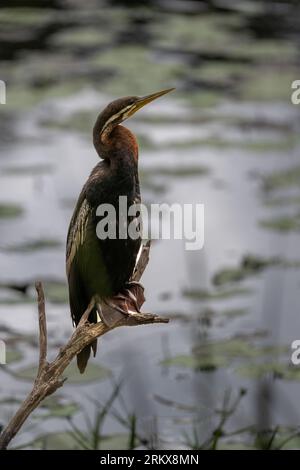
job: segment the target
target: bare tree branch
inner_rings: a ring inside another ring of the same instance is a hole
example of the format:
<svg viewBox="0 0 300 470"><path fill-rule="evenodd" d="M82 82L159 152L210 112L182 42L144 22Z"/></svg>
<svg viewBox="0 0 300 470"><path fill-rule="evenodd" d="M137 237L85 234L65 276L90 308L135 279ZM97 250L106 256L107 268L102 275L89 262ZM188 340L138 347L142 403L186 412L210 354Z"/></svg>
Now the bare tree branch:
<svg viewBox="0 0 300 470"><path fill-rule="evenodd" d="M36 288L38 299L38 304L39 326L39 346L40 352L39 361L38 378L41 374L43 369L46 365L47 359L47 328L45 310L45 299L43 290L41 282L36 282L35 286Z"/></svg>
<svg viewBox="0 0 300 470"><path fill-rule="evenodd" d="M20 407L0 435L0 449L7 449L8 445L18 432L28 417L39 405L46 397L54 393L57 389L63 385L66 378L61 377L67 367L75 356L83 349L90 344L97 338L120 326L136 326L145 324L162 323L168 323L169 319L148 313L134 312L127 315L122 315L114 325L110 326L102 322L90 324L88 320L89 315L95 304L96 299L92 300L68 342L61 349L53 361L49 363L47 361L47 335L45 305L43 288L41 283L37 281L36 286L38 297L39 329L39 343L40 351L38 372L32 389ZM146 244L144 248L132 280L138 282L149 260L149 250L150 244Z"/></svg>

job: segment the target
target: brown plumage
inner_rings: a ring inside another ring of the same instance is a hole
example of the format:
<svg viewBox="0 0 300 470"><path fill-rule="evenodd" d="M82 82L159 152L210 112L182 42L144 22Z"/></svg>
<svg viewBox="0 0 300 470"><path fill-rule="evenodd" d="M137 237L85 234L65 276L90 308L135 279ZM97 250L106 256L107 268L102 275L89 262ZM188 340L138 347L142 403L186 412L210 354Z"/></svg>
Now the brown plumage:
<svg viewBox="0 0 300 470"><path fill-rule="evenodd" d="M138 219L119 213L119 196L127 196L127 207L141 202L138 172L138 146L135 136L125 127L120 124L146 104L170 91L170 89L141 98L137 97L127 97L116 100L108 105L98 116L93 131L93 144L101 160L92 171L80 194L70 223L67 240L66 260L71 316L76 326L92 298L99 299L88 320L96 323L99 317L110 326L129 310L139 309L143 300L142 288L130 282L134 270L141 244L141 235L136 239L118 237L119 223L127 225L132 222L138 224ZM116 239L99 239L96 233L96 228L100 219L95 212L101 204L110 204L116 209ZM92 349L95 356L97 343L95 342L78 354L77 361L80 372L84 371ZM118 309L113 308L117 303Z"/></svg>

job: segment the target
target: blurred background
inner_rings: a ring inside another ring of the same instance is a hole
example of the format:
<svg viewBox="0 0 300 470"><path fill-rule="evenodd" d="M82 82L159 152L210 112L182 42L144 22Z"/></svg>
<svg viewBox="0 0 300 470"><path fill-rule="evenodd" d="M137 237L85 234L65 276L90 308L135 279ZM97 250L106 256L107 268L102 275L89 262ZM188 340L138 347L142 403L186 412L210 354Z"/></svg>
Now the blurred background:
<svg viewBox="0 0 300 470"><path fill-rule="evenodd" d="M69 370L67 384L33 414L13 444L22 448L174 448L300 448L299 423L300 368L291 364L291 342L300 338L300 212L299 107L291 103L291 83L300 77L299 65L300 15L297 1L173 0L114 1L104 0L2 0L0 8L0 77L7 85L6 105L0 105L0 323L1 339L6 340L8 365L0 367L0 424L5 424L31 386L37 361L37 320L34 281L42 279L46 290L50 351L52 357L72 332L65 279L65 242L68 224L78 195L97 158L90 135L96 116L110 100L127 95L142 95L175 86L177 91L143 110L126 124L139 138L142 195L145 203L205 203L205 248L199 252L186 252L183 240L153 242L150 262L143 278L147 299L144 309L170 317L170 324L115 330L100 341L97 358L91 362L85 375L79 376L74 365Z"/></svg>

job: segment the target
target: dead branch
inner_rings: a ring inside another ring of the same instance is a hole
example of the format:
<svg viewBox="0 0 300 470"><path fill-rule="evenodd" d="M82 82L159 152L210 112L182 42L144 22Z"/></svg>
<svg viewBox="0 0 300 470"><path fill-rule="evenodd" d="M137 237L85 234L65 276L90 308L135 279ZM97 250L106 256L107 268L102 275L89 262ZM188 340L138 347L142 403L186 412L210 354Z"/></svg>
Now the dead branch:
<svg viewBox="0 0 300 470"><path fill-rule="evenodd" d="M36 287L38 300L39 332L39 365L37 375L32 389L15 414L0 435L0 449L7 449L7 446L16 435L26 420L45 398L53 393L64 384L66 378L63 378L64 371L76 355L85 347L90 344L97 338L120 326L136 326L145 324L162 323L167 323L169 320L153 314L137 312L127 315L122 315L115 325L109 326L102 322L94 324L88 322L89 315L95 304L95 299L90 303L80 322L66 345L62 347L53 361L49 363L47 361L47 334L45 304L43 288L41 282L37 282ZM137 267L133 276L133 281L139 281L144 271L149 259L149 253L150 243L145 245Z"/></svg>

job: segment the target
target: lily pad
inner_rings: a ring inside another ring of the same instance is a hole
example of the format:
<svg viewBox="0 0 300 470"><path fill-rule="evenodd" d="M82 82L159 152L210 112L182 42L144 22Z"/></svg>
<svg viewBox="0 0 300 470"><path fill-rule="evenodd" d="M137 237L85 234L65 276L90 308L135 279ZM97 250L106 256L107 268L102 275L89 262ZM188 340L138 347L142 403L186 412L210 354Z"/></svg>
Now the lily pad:
<svg viewBox="0 0 300 470"><path fill-rule="evenodd" d="M103 450L125 450L129 448L129 435L125 434L114 434L116 435L104 436L102 438L100 444L100 449Z"/></svg>
<svg viewBox="0 0 300 470"><path fill-rule="evenodd" d="M99 67L102 71L106 69L115 72L112 77L101 85L101 92L105 91L114 96L132 95L132 89L138 95L144 95L146 89L150 90L163 89L167 82L170 87L183 72L182 65L173 62L163 61L157 61L156 56L140 45L122 45L96 54L90 62L91 66ZM141 70L143 70L143 74L136 73L137 67Z"/></svg>
<svg viewBox="0 0 300 470"><path fill-rule="evenodd" d="M38 175L47 174L53 171L53 166L51 165L41 164L37 164L35 165L16 165L3 167L1 168L2 174L7 175L19 176L30 175L34 176Z"/></svg>
<svg viewBox="0 0 300 470"><path fill-rule="evenodd" d="M244 99L251 101L251 100L270 101L281 101L288 102L290 99L291 91L291 85L297 73L293 68L286 67L283 69L279 67L276 74L276 68L273 70L266 67L258 67L250 73L247 80L241 84L241 94Z"/></svg>
<svg viewBox="0 0 300 470"><path fill-rule="evenodd" d="M172 358L164 360L160 363L162 366L171 367L173 366L178 367L188 368L201 371L212 371L220 367L226 366L227 362L225 358L218 356L206 356L200 357L185 355L179 355Z"/></svg>
<svg viewBox="0 0 300 470"><path fill-rule="evenodd" d="M250 276L252 276L262 271L267 267L281 264L282 260L279 258L266 258L250 255L246 255L242 260L239 267L233 268L226 268L219 271L213 276L213 283L217 286L219 286L234 282L240 281Z"/></svg>
<svg viewBox="0 0 300 470"><path fill-rule="evenodd" d="M67 383L78 384L103 380L107 378L111 375L111 371L104 367L90 362L88 365L84 374L80 374L76 365L74 360L67 368L64 372L63 377L67 377ZM32 365L22 369L16 371L16 376L21 379L31 381L35 379L37 371L36 365Z"/></svg>
<svg viewBox="0 0 300 470"><path fill-rule="evenodd" d="M3 218L13 218L18 217L23 214L24 210L23 210L22 206L16 204L0 203L0 219Z"/></svg>
<svg viewBox="0 0 300 470"><path fill-rule="evenodd" d="M263 190L268 191L272 191L280 189L283 189L291 187L300 187L300 166L294 166L289 168L279 171L274 172L268 175L265 175L262 180Z"/></svg>
<svg viewBox="0 0 300 470"><path fill-rule="evenodd" d="M40 408L47 412L37 416L35 417L41 419L50 418L68 418L72 416L78 412L80 408L75 402L68 402L64 403L59 399L53 396L43 401Z"/></svg>
<svg viewBox="0 0 300 470"><path fill-rule="evenodd" d="M82 450L84 449L76 440L71 432L61 432L57 433L52 433L38 437L34 442L30 444L30 448L36 449L51 450Z"/></svg>
<svg viewBox="0 0 300 470"><path fill-rule="evenodd" d="M12 349L7 349L6 352L6 364L0 364L0 368L2 366L7 366L5 365L20 361L23 357L22 353L19 351L15 349L11 350Z"/></svg>
<svg viewBox="0 0 300 470"><path fill-rule="evenodd" d="M86 449L77 441L72 432L61 432L59 433L52 433L42 436L37 439L29 446L35 449L58 450L81 450ZM124 450L128 449L129 441L129 436L126 434L117 434L113 435L107 436L102 436L99 449L104 450ZM86 436L86 438L84 441L85 446L89 447L89 436Z"/></svg>
<svg viewBox="0 0 300 470"><path fill-rule="evenodd" d="M252 445L249 443L238 442L234 441L222 442L222 440L218 442L218 450L254 450L256 449L254 445Z"/></svg>
<svg viewBox="0 0 300 470"><path fill-rule="evenodd" d="M67 286L65 282L55 281L46 281L44 284L45 295L47 300L54 303L68 303L69 299Z"/></svg>
<svg viewBox="0 0 300 470"><path fill-rule="evenodd" d="M271 375L276 378L291 381L296 381L300 380L300 369L296 367L289 364L278 363L272 362L266 363L249 363L244 365L237 368L236 371L240 376L251 379L258 379L263 377L266 375Z"/></svg>
<svg viewBox="0 0 300 470"><path fill-rule="evenodd" d="M248 295L252 293L252 290L244 288L235 288L233 289L222 290L218 289L213 291L204 290L200 289L184 289L183 294L184 296L194 300L201 300L205 301L214 300L220 300L228 298Z"/></svg>
<svg viewBox="0 0 300 470"><path fill-rule="evenodd" d="M300 230L300 214L296 214L293 216L288 215L276 217L259 221L259 225L264 228L267 229L277 231L282 233L294 231L299 232Z"/></svg>
<svg viewBox="0 0 300 470"><path fill-rule="evenodd" d="M53 20L54 16L56 15L56 11L51 9L39 8L27 8L20 7L16 8L1 8L0 15L0 20L1 24L8 25L20 26L28 28L40 26L44 23L45 24Z"/></svg>
<svg viewBox="0 0 300 470"><path fill-rule="evenodd" d="M110 39L107 31L97 28L98 29L93 29L89 26L85 27L78 27L56 33L51 40L51 44L55 46L71 49L100 48L98 47L102 45L108 43Z"/></svg>
<svg viewBox="0 0 300 470"><path fill-rule="evenodd" d="M253 345L248 338L246 341L238 338L233 338L233 339L204 343L195 348L192 355L180 355L164 360L161 364L165 366L174 366L188 368L203 371L210 371L222 367L228 366L234 361L241 361L277 354L285 353L288 349L284 347L276 347L265 345Z"/></svg>
<svg viewBox="0 0 300 470"><path fill-rule="evenodd" d="M41 250L45 250L54 249L58 248L62 246L62 244L59 240L51 239L37 239L31 241L25 242L18 244L9 246L4 248L5 251L14 252L19 252L23 253Z"/></svg>
<svg viewBox="0 0 300 470"><path fill-rule="evenodd" d="M64 130L68 130L77 131L85 134L89 134L92 127L94 123L95 117L95 112L91 112L83 110L75 112L69 116L62 118L64 119L47 120L43 120L41 124L46 127Z"/></svg>
<svg viewBox="0 0 300 470"><path fill-rule="evenodd" d="M246 308L234 308L230 309L227 309L223 311L220 312L220 315L225 317L228 318L234 318L242 316L247 314L250 311Z"/></svg>
<svg viewBox="0 0 300 470"><path fill-rule="evenodd" d="M237 338L215 342L204 343L194 348L194 352L199 356L221 355L221 357L234 358L250 358L261 357L267 355L271 355L277 353L283 353L287 351L287 347L276 347L265 345L253 345L249 340L245 340Z"/></svg>
<svg viewBox="0 0 300 470"><path fill-rule="evenodd" d="M294 450L299 450L300 448L300 436L299 429L297 430L290 428L292 429L279 429L278 433L276 435L274 440L273 449Z"/></svg>
<svg viewBox="0 0 300 470"><path fill-rule="evenodd" d="M267 198L263 200L264 205L268 206L269 207L279 207L286 206L299 205L300 207L300 196L283 196L281 197Z"/></svg>
<svg viewBox="0 0 300 470"><path fill-rule="evenodd" d="M156 167L155 169L151 170L147 170L148 175L149 174L165 176L176 177L182 178L183 177L198 177L203 175L207 175L209 172L208 168L203 166L181 166L179 167Z"/></svg>

